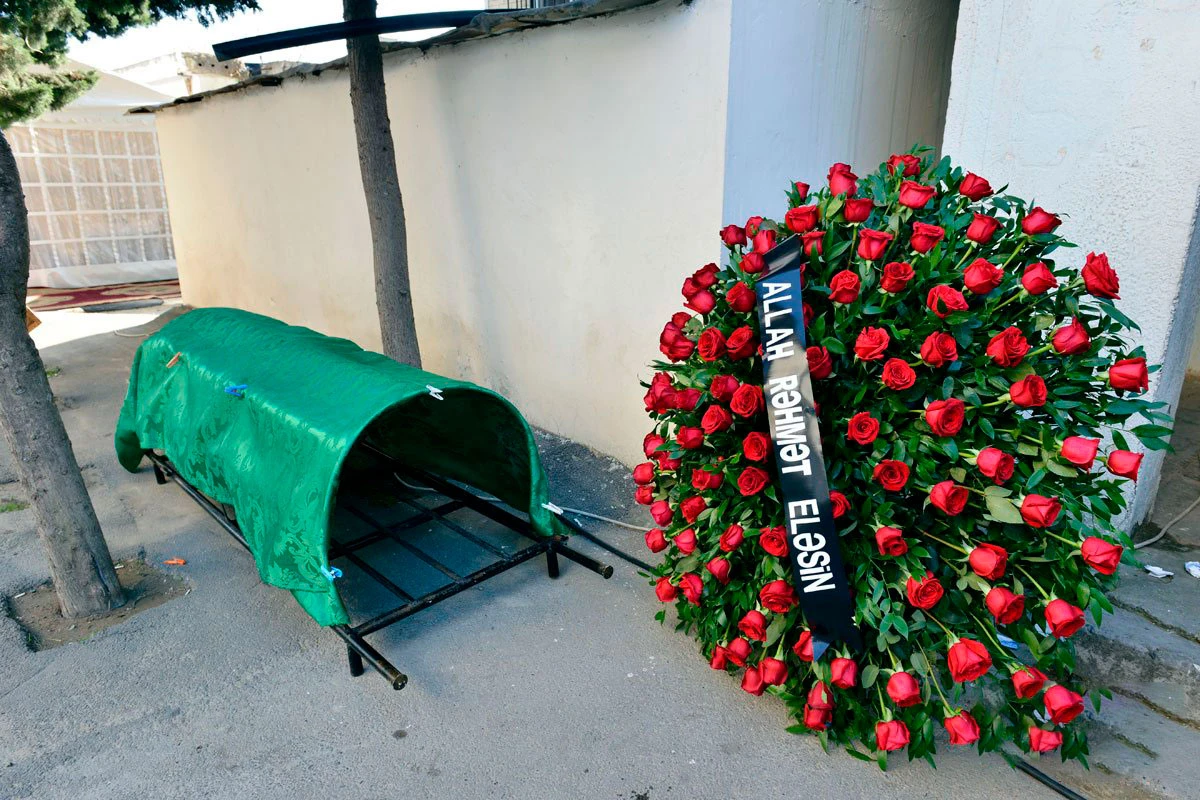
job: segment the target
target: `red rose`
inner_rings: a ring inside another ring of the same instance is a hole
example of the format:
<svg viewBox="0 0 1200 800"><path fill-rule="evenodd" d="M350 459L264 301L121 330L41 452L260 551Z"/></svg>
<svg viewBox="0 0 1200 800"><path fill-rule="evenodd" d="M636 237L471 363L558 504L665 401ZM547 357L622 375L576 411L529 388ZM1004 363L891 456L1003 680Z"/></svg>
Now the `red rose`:
<svg viewBox="0 0 1200 800"><path fill-rule="evenodd" d="M926 407L924 416L933 433L940 437L953 437L959 433L964 423L965 406L963 402L955 397L945 400L937 400L931 403Z"/></svg>
<svg viewBox="0 0 1200 800"><path fill-rule="evenodd" d="M654 468L651 463L647 462L637 465L634 469L632 475L635 483L641 485L651 484L654 480Z"/></svg>
<svg viewBox="0 0 1200 800"><path fill-rule="evenodd" d="M747 237L754 237L759 231L764 219L761 215L754 215L748 218L744 226Z"/></svg>
<svg viewBox="0 0 1200 800"><path fill-rule="evenodd" d="M721 402L727 402L731 399L739 384L736 378L728 375L717 375L711 381L709 387L709 393L717 400Z"/></svg>
<svg viewBox="0 0 1200 800"><path fill-rule="evenodd" d="M645 541L647 548L656 553L663 551L668 545L664 532L661 529L655 528L646 532L645 537Z"/></svg>
<svg viewBox="0 0 1200 800"><path fill-rule="evenodd" d="M695 551L697 544L695 530L688 528L678 533L672 540L678 550L685 555L689 555Z"/></svg>
<svg viewBox="0 0 1200 800"><path fill-rule="evenodd" d="M926 610L933 608L942 598L944 594L944 590L939 580L932 573L928 572L918 581L910 576L906 583L906 591L908 600L914 607Z"/></svg>
<svg viewBox="0 0 1200 800"><path fill-rule="evenodd" d="M948 285L942 284L932 287L927 296L927 307L931 310L940 318L944 318L955 311L967 310L968 306L964 297L960 291Z"/></svg>
<svg viewBox="0 0 1200 800"><path fill-rule="evenodd" d="M1044 616L1051 632L1056 638L1068 638L1082 628L1085 624L1085 618L1082 610L1062 599L1054 599L1049 602L1044 610Z"/></svg>
<svg viewBox="0 0 1200 800"><path fill-rule="evenodd" d="M1024 612L1025 600L1024 596L1015 594L1006 588L997 586L991 589L985 597L985 605L999 624L1011 624L1019 620Z"/></svg>
<svg viewBox="0 0 1200 800"><path fill-rule="evenodd" d="M660 351L672 361L683 361L690 356L694 348L694 343L684 335L682 328L673 321L665 325L660 335Z"/></svg>
<svg viewBox="0 0 1200 800"><path fill-rule="evenodd" d="M1031 236L1049 232L1061 225L1061 219L1056 215L1050 213L1041 208L1034 206L1022 220L1021 226L1024 233Z"/></svg>
<svg viewBox="0 0 1200 800"><path fill-rule="evenodd" d="M1045 730L1031 726L1029 730L1030 747L1032 751L1039 753L1051 752L1061 746L1063 740L1063 736L1061 732L1052 730Z"/></svg>
<svg viewBox="0 0 1200 800"><path fill-rule="evenodd" d="M820 380L826 378L832 373L833 369L832 361L829 352L825 347L809 346L806 351L810 375L815 380Z"/></svg>
<svg viewBox="0 0 1200 800"><path fill-rule="evenodd" d="M1001 269L982 258L978 258L964 269L963 278L965 287L974 294L984 295L989 293L1001 283L1003 276Z"/></svg>
<svg viewBox="0 0 1200 800"><path fill-rule="evenodd" d="M1044 406L1047 398L1047 389L1044 380L1035 374L1030 374L1010 385L1010 397L1013 403L1019 406L1028 408Z"/></svg>
<svg viewBox="0 0 1200 800"><path fill-rule="evenodd" d="M765 268L765 261L761 254L751 251L743 255L739 265L741 270L748 274L757 274L762 272Z"/></svg>
<svg viewBox="0 0 1200 800"><path fill-rule="evenodd" d="M832 506L832 513L835 520L845 515L850 509L850 505L848 500L842 492L834 491L830 491L830 499Z"/></svg>
<svg viewBox="0 0 1200 800"><path fill-rule="evenodd" d="M635 492L635 502L642 505L650 505L654 500L654 489L652 486L645 485L636 487Z"/></svg>
<svg viewBox="0 0 1200 800"><path fill-rule="evenodd" d="M736 666L745 666L746 662L752 651L752 647L748 641L739 637L731 641L726 648L728 661Z"/></svg>
<svg viewBox="0 0 1200 800"><path fill-rule="evenodd" d="M819 208L815 205L807 205L789 209L786 213L784 221L786 226L795 233L805 233L815 228L819 219Z"/></svg>
<svg viewBox="0 0 1200 800"><path fill-rule="evenodd" d="M881 555L888 556L899 556L907 553L908 547L900 530L893 527L884 526L877 529L875 536L877 547Z"/></svg>
<svg viewBox="0 0 1200 800"><path fill-rule="evenodd" d="M802 201L806 199L809 193L810 188L808 184L799 181L793 182L798 201Z"/></svg>
<svg viewBox="0 0 1200 800"><path fill-rule="evenodd" d="M793 651L802 662L812 662L814 659L811 632L807 630L801 632L797 641L792 648Z"/></svg>
<svg viewBox="0 0 1200 800"><path fill-rule="evenodd" d="M701 314L706 314L712 311L715 306L716 302L714 295L706 290L698 292L690 298L688 302L684 304L686 308L694 310Z"/></svg>
<svg viewBox="0 0 1200 800"><path fill-rule="evenodd" d="M1057 280L1053 274L1043 262L1036 262L1026 266L1021 279L1024 288L1030 295L1040 295L1048 290L1057 286Z"/></svg>
<svg viewBox="0 0 1200 800"><path fill-rule="evenodd" d="M1124 450L1114 450L1107 455L1106 464L1108 471L1116 475L1136 481L1141 462L1145 455Z"/></svg>
<svg viewBox="0 0 1200 800"><path fill-rule="evenodd" d="M744 528L740 525L734 523L729 526L720 537L719 542L720 549L725 552L733 552L743 540Z"/></svg>
<svg viewBox="0 0 1200 800"><path fill-rule="evenodd" d="M909 180L903 180L900 185L898 199L900 204L913 209L921 209L937 194L934 187L923 185L917 182Z"/></svg>
<svg viewBox="0 0 1200 800"><path fill-rule="evenodd" d="M814 313L810 305L806 302L802 302L803 325L807 329L811 323L814 316Z"/></svg>
<svg viewBox="0 0 1200 800"><path fill-rule="evenodd" d="M920 222L913 222L910 245L913 250L923 254L928 252L944 239L945 232L943 227Z"/></svg>
<svg viewBox="0 0 1200 800"><path fill-rule="evenodd" d="M1019 365L1030 348L1025 336L1018 328L1011 326L992 337L986 349L986 353L997 365L1008 368Z"/></svg>
<svg viewBox="0 0 1200 800"><path fill-rule="evenodd" d="M702 360L711 362L723 356L726 351L726 344L724 335L716 328L707 328L702 333L697 342L697 351Z"/></svg>
<svg viewBox="0 0 1200 800"><path fill-rule="evenodd" d="M714 263L708 263L692 274L691 279L700 289L708 289L715 285L717 281L717 275L720 271L718 266ZM685 296L689 296L685 291Z"/></svg>
<svg viewBox="0 0 1200 800"><path fill-rule="evenodd" d="M1145 358L1139 357L1129 359L1119 360L1110 367L1109 374L1109 382L1114 389L1137 391L1144 391L1148 389L1148 373Z"/></svg>
<svg viewBox="0 0 1200 800"><path fill-rule="evenodd" d="M830 168L827 178L833 196L844 194L852 197L857 191L857 177L851 170L848 164L836 163Z"/></svg>
<svg viewBox="0 0 1200 800"><path fill-rule="evenodd" d="M1055 331L1052 337L1052 345L1055 351L1063 355L1072 355L1082 353L1089 349L1091 341L1086 328L1078 318L1073 318L1069 325Z"/></svg>
<svg viewBox="0 0 1200 800"><path fill-rule="evenodd" d="M733 247L746 244L746 238L745 231L740 227L732 224L724 227L720 232L721 239L726 246Z"/></svg>
<svg viewBox="0 0 1200 800"><path fill-rule="evenodd" d="M957 360L958 356L956 341L951 335L941 332L932 332L923 342L920 349L920 355L923 362L934 367L940 367Z"/></svg>
<svg viewBox="0 0 1200 800"><path fill-rule="evenodd" d="M759 597L760 601L765 608L776 613L786 613L798 603L798 599L794 590L789 584L782 580L776 580L768 583L760 590Z"/></svg>
<svg viewBox="0 0 1200 800"><path fill-rule="evenodd" d="M886 687L886 692L890 699L899 707L907 707L919 704L922 700L921 689L917 680L910 674L906 672L894 672L888 680Z"/></svg>
<svg viewBox="0 0 1200 800"><path fill-rule="evenodd" d="M985 646L976 641L966 638L957 640L950 648L947 655L947 663L954 681L962 683L973 681L983 676L992 667L992 659Z"/></svg>
<svg viewBox="0 0 1200 800"><path fill-rule="evenodd" d="M1084 709L1082 696L1061 685L1055 685L1046 690L1043 701L1051 722L1055 724L1066 724L1078 717Z"/></svg>
<svg viewBox="0 0 1200 800"><path fill-rule="evenodd" d="M742 326L731 332L726 341L729 357L734 360L738 360L751 356L755 351L757 346L752 329L747 326Z"/></svg>
<svg viewBox="0 0 1200 800"><path fill-rule="evenodd" d="M992 194L994 191L987 180L971 172L967 172L960 183L958 188L958 192L967 197L972 201L977 201Z"/></svg>
<svg viewBox="0 0 1200 800"><path fill-rule="evenodd" d="M977 213L974 213L972 221L968 227L965 236L969 240L981 244L988 244L1001 224L996 218Z"/></svg>
<svg viewBox="0 0 1200 800"><path fill-rule="evenodd" d="M831 683L838 688L849 689L856 685L858 676L858 665L851 658L834 658L831 664Z"/></svg>
<svg viewBox="0 0 1200 800"><path fill-rule="evenodd" d="M858 296L861 282L859 276L851 270L842 270L832 276L829 287L831 291L830 300L835 303L848 304L853 302Z"/></svg>
<svg viewBox="0 0 1200 800"><path fill-rule="evenodd" d="M656 580L655 589L656 595L660 601L666 603L675 600L678 594L676 587L672 585L668 577L661 577Z"/></svg>
<svg viewBox="0 0 1200 800"><path fill-rule="evenodd" d="M1107 254L1088 253L1082 275L1087 291L1094 296L1102 298L1119 299L1119 282L1117 274L1109 265Z"/></svg>
<svg viewBox="0 0 1200 800"><path fill-rule="evenodd" d="M769 478L766 472L754 466L747 466L740 474L737 480L737 485L740 493L744 496L752 496L763 490L769 484Z"/></svg>
<svg viewBox="0 0 1200 800"><path fill-rule="evenodd" d="M728 428L732 425L733 419L729 411L718 405L711 405L705 412L701 420L701 428L705 434L713 434L724 430Z"/></svg>
<svg viewBox="0 0 1200 800"><path fill-rule="evenodd" d="M669 524L673 517L673 512L668 502L664 500L660 500L651 505L650 510L651 515L657 525L661 526L665 526Z"/></svg>
<svg viewBox="0 0 1200 800"><path fill-rule="evenodd" d="M843 217L846 222L851 223L860 223L868 219L874 208L874 204L871 198L852 198L847 200L843 209Z"/></svg>
<svg viewBox="0 0 1200 800"><path fill-rule="evenodd" d="M948 515L955 516L962 512L965 507L969 494L967 489L951 480L945 480L932 487L930 494L931 503L940 510Z"/></svg>
<svg viewBox="0 0 1200 800"><path fill-rule="evenodd" d="M748 667L744 673L741 684L741 688L745 691L755 696L761 696L765 689L765 684L758 669L754 667Z"/></svg>
<svg viewBox="0 0 1200 800"><path fill-rule="evenodd" d="M766 657L761 660L758 666L759 673L762 677L764 683L777 686L786 683L788 676L788 671L786 666L783 661L770 657Z"/></svg>
<svg viewBox="0 0 1200 800"><path fill-rule="evenodd" d="M1014 458L994 447L987 447L980 451L976 458L976 465L982 474L992 479L996 485L1002 485L1013 477L1015 466Z"/></svg>
<svg viewBox="0 0 1200 800"><path fill-rule="evenodd" d="M729 305L734 312L744 313L749 311L755 306L756 298L754 291L744 282L738 281L729 289L726 295L726 299Z"/></svg>
<svg viewBox="0 0 1200 800"><path fill-rule="evenodd" d="M905 177L909 177L917 175L920 170L920 161L918 157L912 154L893 154L888 158L887 167L889 174L895 175L898 170Z"/></svg>
<svg viewBox="0 0 1200 800"><path fill-rule="evenodd" d="M775 246L776 240L776 233L771 230L760 230L753 236L753 248L756 253L763 254L769 251Z"/></svg>
<svg viewBox="0 0 1200 800"><path fill-rule="evenodd" d="M1090 470L1093 464L1099 448L1100 440L1077 436L1066 437L1062 444L1060 451L1065 460L1085 470Z"/></svg>
<svg viewBox="0 0 1200 800"><path fill-rule="evenodd" d="M915 273L907 262L890 262L884 267L880 282L880 287L884 292L895 293L902 291L913 278Z"/></svg>
<svg viewBox="0 0 1200 800"><path fill-rule="evenodd" d="M704 432L701 428L688 426L681 426L678 430L676 436L676 442L682 449L689 450L696 449L703 445L704 439Z"/></svg>
<svg viewBox="0 0 1200 800"><path fill-rule="evenodd" d="M892 358L885 362L882 373L882 381L887 387L898 391L910 388L915 384L916 374L906 362L899 358Z"/></svg>
<svg viewBox="0 0 1200 800"><path fill-rule="evenodd" d="M890 342L890 337L885 329L874 327L866 327L859 334L853 348L858 359L865 361L881 360Z"/></svg>
<svg viewBox="0 0 1200 800"><path fill-rule="evenodd" d="M765 461L769 453L770 441L766 435L760 432L752 432L746 436L743 442L743 452L747 459L760 462Z"/></svg>
<svg viewBox="0 0 1200 800"><path fill-rule="evenodd" d="M719 487L723 481L723 474L719 471L711 471L707 469L696 469L692 471L691 484L697 491L705 491L715 489ZM714 465L711 470L719 470Z"/></svg>
<svg viewBox="0 0 1200 800"><path fill-rule="evenodd" d="M1028 525L1035 528L1047 528L1054 524L1062 508L1061 504L1057 498L1047 497L1036 494L1029 494L1024 497L1020 509L1021 516Z"/></svg>
<svg viewBox="0 0 1200 800"><path fill-rule="evenodd" d="M703 583L701 577L694 573L686 573L680 577L680 581L679 588L689 603L693 605L699 605L701 596L703 591Z"/></svg>
<svg viewBox="0 0 1200 800"><path fill-rule="evenodd" d="M857 248L857 255L864 260L871 261L879 259L883 255L893 238L893 234L867 228L862 228Z"/></svg>
<svg viewBox="0 0 1200 800"><path fill-rule="evenodd" d="M702 497L698 496L694 496L685 499L679 503L680 511L685 520L689 523L695 522L699 515L707 506L707 501Z"/></svg>
<svg viewBox="0 0 1200 800"><path fill-rule="evenodd" d="M1048 677L1035 667L1026 667L1012 674L1012 681L1016 696L1021 699L1030 699L1040 692Z"/></svg>
<svg viewBox="0 0 1200 800"><path fill-rule="evenodd" d="M687 411L694 410L700 399L701 393L698 389L690 388L675 391L673 399L674 408Z"/></svg>
<svg viewBox="0 0 1200 800"><path fill-rule="evenodd" d="M875 730L878 749L885 752L900 750L909 744L910 740L909 730L903 721L896 720L876 722Z"/></svg>
<svg viewBox="0 0 1200 800"><path fill-rule="evenodd" d="M749 610L737 624L739 631L749 639L757 641L765 641L767 623L764 615L760 612L756 610Z"/></svg>
<svg viewBox="0 0 1200 800"><path fill-rule="evenodd" d="M763 550L772 555L778 557L785 556L788 551L786 533L784 526L777 526L775 527L764 527L760 529L759 543Z"/></svg>
<svg viewBox="0 0 1200 800"><path fill-rule="evenodd" d="M657 372L654 376L644 399L646 411L661 414L673 408L675 404L675 396L676 392L670 377L667 373Z"/></svg>
<svg viewBox="0 0 1200 800"><path fill-rule="evenodd" d="M728 652L725 647L718 645L714 647L710 662L710 667L715 670L723 670L727 669L728 663Z"/></svg>
<svg viewBox="0 0 1200 800"><path fill-rule="evenodd" d="M957 714L945 717L943 721L944 726L950 737L950 745L967 745L975 743L980 737L980 729L978 724L967 711L961 711Z"/></svg>
<svg viewBox="0 0 1200 800"><path fill-rule="evenodd" d="M848 425L847 438L861 445L869 445L877 438L880 428L879 420L875 419L869 412L859 412L850 419Z"/></svg>
<svg viewBox="0 0 1200 800"><path fill-rule="evenodd" d="M803 252L810 257L822 255L824 231L816 230L801 235Z"/></svg>
<svg viewBox="0 0 1200 800"><path fill-rule="evenodd" d="M803 722L806 727L816 730L823 730L832 721L833 697L832 692L825 683L819 681L809 691L803 714Z"/></svg>
<svg viewBox="0 0 1200 800"><path fill-rule="evenodd" d="M1006 569L1008 552L1003 548L989 543L982 543L973 548L969 555L968 562L973 571L978 575L989 581L995 581L1004 575Z"/></svg>
<svg viewBox="0 0 1200 800"><path fill-rule="evenodd" d="M888 459L880 462L874 467L873 477L886 491L899 491L903 489L909 477L909 466L902 461Z"/></svg>
<svg viewBox="0 0 1200 800"><path fill-rule="evenodd" d="M750 384L742 384L734 393L730 401L730 407L732 411L742 417L749 418L762 411L765 406L762 387Z"/></svg>

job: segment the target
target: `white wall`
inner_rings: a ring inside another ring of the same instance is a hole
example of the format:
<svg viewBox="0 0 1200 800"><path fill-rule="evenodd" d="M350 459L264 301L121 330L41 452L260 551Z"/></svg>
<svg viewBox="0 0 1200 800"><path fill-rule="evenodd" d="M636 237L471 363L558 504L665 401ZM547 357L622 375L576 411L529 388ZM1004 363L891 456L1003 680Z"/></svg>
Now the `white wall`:
<svg viewBox="0 0 1200 800"><path fill-rule="evenodd" d="M1165 365L1150 387L1154 398L1176 403L1191 344L1200 282L1200 254L1195 244L1200 175L1200 2L1193 0L1127 0L1100 4L1089 0L1049 3L1032 0L962 0L943 150L965 166L1051 210L1070 214L1059 232L1081 245L1070 257L1080 262L1090 250L1106 251L1122 279L1120 308L1140 323L1149 360ZM1162 463L1162 453L1147 456L1128 521L1142 520L1151 507Z"/></svg>

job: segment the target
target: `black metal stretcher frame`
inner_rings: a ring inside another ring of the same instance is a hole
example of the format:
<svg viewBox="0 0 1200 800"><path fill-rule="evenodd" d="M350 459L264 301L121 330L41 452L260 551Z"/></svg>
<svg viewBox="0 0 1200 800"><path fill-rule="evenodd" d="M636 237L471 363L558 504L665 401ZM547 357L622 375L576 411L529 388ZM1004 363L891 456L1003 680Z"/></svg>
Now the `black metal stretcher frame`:
<svg viewBox="0 0 1200 800"><path fill-rule="evenodd" d="M328 627L346 642L350 674L356 677L364 674L366 664L383 676L396 691L404 688L409 678L363 638L543 554L550 579L559 577L559 554L608 579L613 573L613 568L567 546L567 536L557 535L546 537L534 531L530 523L497 504L431 473L408 466L366 443L364 448L387 463L388 467L450 499L432 508L401 499L417 513L397 523L386 526L359 509L347 508L374 530L349 542L330 543L329 560L345 557L388 592L402 600L402 604L355 625L345 624ZM424 595L413 597L376 568L356 554L358 550L388 539L449 578L450 582ZM399 535L404 531L429 522L437 522L498 558L486 566L463 576ZM173 481L249 552L250 548L232 513L190 484L164 455L147 450L158 485ZM465 507L506 527L534 543L509 555L446 516ZM557 518L571 530L589 537L586 531L561 513Z"/></svg>

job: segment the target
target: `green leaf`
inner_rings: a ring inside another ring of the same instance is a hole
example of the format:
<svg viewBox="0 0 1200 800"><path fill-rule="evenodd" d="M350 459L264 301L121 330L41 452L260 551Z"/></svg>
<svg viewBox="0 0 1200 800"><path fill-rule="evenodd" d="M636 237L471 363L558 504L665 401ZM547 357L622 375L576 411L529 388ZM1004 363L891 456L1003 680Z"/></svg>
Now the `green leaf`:
<svg viewBox="0 0 1200 800"><path fill-rule="evenodd" d="M875 664L869 664L864 668L862 676L862 687L866 689L870 688L875 682L879 673L879 667Z"/></svg>
<svg viewBox="0 0 1200 800"><path fill-rule="evenodd" d="M1018 524L1022 523L1023 519L1016 505L1010 499L991 494L986 494L985 499L989 514L998 521L1007 523Z"/></svg>

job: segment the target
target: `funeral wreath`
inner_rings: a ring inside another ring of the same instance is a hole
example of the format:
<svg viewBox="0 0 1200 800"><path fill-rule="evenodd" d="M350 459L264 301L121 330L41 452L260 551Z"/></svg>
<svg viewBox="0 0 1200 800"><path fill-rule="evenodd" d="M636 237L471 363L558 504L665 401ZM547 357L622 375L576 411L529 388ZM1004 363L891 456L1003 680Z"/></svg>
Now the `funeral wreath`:
<svg viewBox="0 0 1200 800"><path fill-rule="evenodd" d="M635 468L636 501L647 506L655 524L644 540L663 560L651 579L659 600L675 605L679 628L696 635L713 669L732 672L747 693L779 695L796 719L793 732L811 732L883 767L891 750L932 761L937 741L991 752L1010 742L1026 752L1054 752L1086 763L1087 740L1078 720L1087 698L1098 711L1106 689L1088 686L1075 672L1073 634L1113 609L1105 595L1131 542L1116 525L1146 450L1167 449L1170 417L1142 396L1155 369L1130 339L1137 325L1118 310L1119 278L1104 253L1083 254L1057 234L1061 217L990 185L987 179L917 151L894 155L864 178L836 163L819 191L797 181L788 191L789 208L781 222L757 217L719 231L728 260L699 267L682 283L683 308L665 324L644 403L654 426L643 442L646 461ZM768 428L774 398L765 393L759 304L771 251L793 237L800 246L805 350L831 512L862 646L835 640L814 658L812 607L797 590L794 530L786 527L777 453Z"/></svg>

